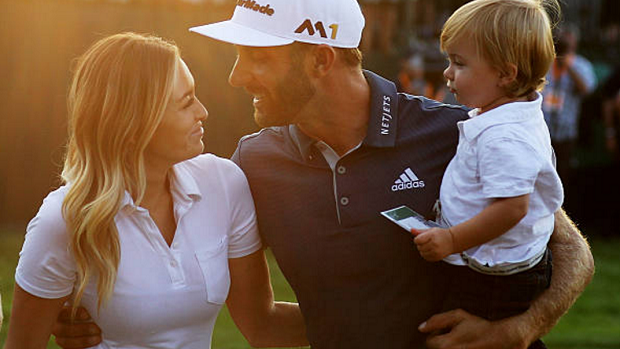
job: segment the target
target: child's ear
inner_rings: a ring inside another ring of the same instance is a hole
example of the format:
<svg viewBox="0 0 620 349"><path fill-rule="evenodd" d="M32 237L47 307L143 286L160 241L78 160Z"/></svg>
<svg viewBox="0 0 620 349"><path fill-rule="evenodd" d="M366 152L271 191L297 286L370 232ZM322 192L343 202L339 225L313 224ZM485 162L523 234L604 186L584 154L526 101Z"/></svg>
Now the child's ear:
<svg viewBox="0 0 620 349"><path fill-rule="evenodd" d="M518 73L518 69L516 65L512 63L507 63L500 72L500 87L505 87L513 83L516 79Z"/></svg>

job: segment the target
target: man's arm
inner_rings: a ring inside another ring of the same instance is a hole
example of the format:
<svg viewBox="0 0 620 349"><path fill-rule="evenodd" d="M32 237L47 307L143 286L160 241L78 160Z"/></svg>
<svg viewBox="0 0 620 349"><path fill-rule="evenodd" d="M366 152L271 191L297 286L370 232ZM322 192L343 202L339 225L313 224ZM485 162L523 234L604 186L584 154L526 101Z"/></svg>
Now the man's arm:
<svg viewBox="0 0 620 349"><path fill-rule="evenodd" d="M553 257L553 273L550 287L537 298L526 312L512 317L492 322L479 318L461 310L455 310L433 316L420 327L421 332L430 333L427 341L427 347L435 349L458 347L462 348L495 349L499 348L514 349L525 349L534 341L548 333L558 321L569 309L591 280L594 272L594 262L587 242L562 209L555 214L555 228L549 244ZM443 334L437 332L447 328L450 332Z"/></svg>
<svg viewBox="0 0 620 349"><path fill-rule="evenodd" d="M85 308L80 305L77 309L75 318L72 322L71 315L71 305L65 305L61 310L56 322L53 327L52 333L55 337L55 341L57 345L64 349L83 349L92 347L102 342L101 330L94 322Z"/></svg>
<svg viewBox="0 0 620 349"><path fill-rule="evenodd" d="M529 332L533 334L532 341L548 333L552 328L574 303L590 282L594 274L595 266L589 245L577 228L564 211L560 209L555 216L555 228L549 244L553 258L553 273L550 288L539 297L532 305L529 311L523 314L524 319L532 325Z"/></svg>

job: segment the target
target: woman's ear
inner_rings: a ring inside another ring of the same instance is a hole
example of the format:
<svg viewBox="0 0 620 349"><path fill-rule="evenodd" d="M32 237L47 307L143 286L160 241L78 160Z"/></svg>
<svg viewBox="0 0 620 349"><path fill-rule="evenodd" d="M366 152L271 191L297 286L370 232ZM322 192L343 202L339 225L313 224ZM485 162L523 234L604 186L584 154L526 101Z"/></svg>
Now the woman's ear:
<svg viewBox="0 0 620 349"><path fill-rule="evenodd" d="M516 65L512 63L507 63L500 71L500 81L499 85L500 87L504 87L508 86L514 82L515 82L518 73L518 69Z"/></svg>
<svg viewBox="0 0 620 349"><path fill-rule="evenodd" d="M309 69L312 75L316 77L321 77L327 75L334 65L337 55L335 49L328 45L322 44L320 45L315 45L311 52L311 58L308 63L310 64Z"/></svg>

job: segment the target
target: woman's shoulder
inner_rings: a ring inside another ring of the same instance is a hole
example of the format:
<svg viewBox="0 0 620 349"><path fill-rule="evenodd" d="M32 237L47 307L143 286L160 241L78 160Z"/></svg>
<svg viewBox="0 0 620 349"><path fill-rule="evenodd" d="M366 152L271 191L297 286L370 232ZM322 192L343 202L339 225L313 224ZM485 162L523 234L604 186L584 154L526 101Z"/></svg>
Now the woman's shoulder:
<svg viewBox="0 0 620 349"><path fill-rule="evenodd" d="M50 192L44 199L35 217L30 222L27 230L28 232L36 230L37 227L42 227L47 231L64 232L66 229L66 224L63 217L62 208L65 197L69 189L69 185L64 185Z"/></svg>
<svg viewBox="0 0 620 349"><path fill-rule="evenodd" d="M176 166L183 168L193 173L192 174L204 176L210 174L217 174L225 176L228 176L242 173L240 168L235 163L229 159L225 158L209 153L205 153L180 163Z"/></svg>
<svg viewBox="0 0 620 349"><path fill-rule="evenodd" d="M37 214L37 216L42 216L52 218L62 218L62 206L65 198L69 189L69 185L64 185L48 193L48 195L44 198Z"/></svg>

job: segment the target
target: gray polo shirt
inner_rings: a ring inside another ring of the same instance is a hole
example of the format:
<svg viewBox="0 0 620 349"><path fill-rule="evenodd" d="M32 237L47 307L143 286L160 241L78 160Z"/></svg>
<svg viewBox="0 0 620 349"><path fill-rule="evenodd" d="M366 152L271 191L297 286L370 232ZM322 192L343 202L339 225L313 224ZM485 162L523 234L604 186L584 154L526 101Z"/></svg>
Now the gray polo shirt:
<svg viewBox="0 0 620 349"><path fill-rule="evenodd" d="M423 345L424 338L416 329L418 325L439 310L442 296L442 264L425 262L419 255L410 234L380 215L381 211L405 204L424 215L432 216L443 173L456 148L458 137L456 122L467 118L466 109L443 104L424 98L398 93L393 83L371 72L364 71L371 88L371 113L366 137L358 148L337 160L333 172L317 146L317 141L307 136L295 126L267 128L241 139L233 159L245 171L256 205L260 233L266 245L270 246L282 271L296 294L306 321L308 337L313 348L415 348Z"/></svg>

